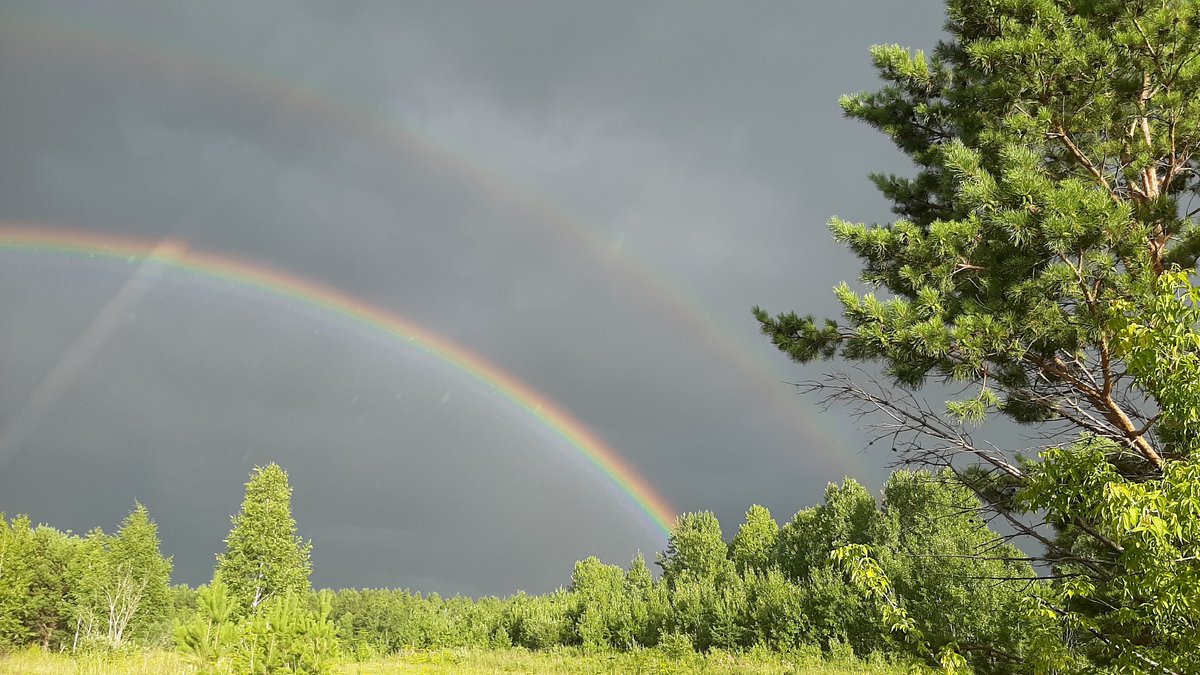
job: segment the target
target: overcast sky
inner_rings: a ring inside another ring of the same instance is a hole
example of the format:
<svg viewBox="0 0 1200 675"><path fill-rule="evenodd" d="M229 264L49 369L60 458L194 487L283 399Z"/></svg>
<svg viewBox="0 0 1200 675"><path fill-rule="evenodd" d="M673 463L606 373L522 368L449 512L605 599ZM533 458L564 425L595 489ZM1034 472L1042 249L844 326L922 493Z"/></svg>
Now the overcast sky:
<svg viewBox="0 0 1200 675"><path fill-rule="evenodd" d="M185 243L190 249L255 261L349 294L453 341L528 384L596 434L679 511L713 509L731 536L748 505L764 503L781 522L819 500L825 484L851 473L878 490L887 457L859 449L864 437L844 414L826 413L784 384L826 371L792 365L758 335L750 307L833 314L832 285L858 276L855 261L829 239L829 217L885 222L891 214L866 179L870 171L908 171L905 161L880 134L841 117L837 96L878 86L866 50L879 42L931 49L941 34L941 5L931 0L824 2L162 2L0 2L0 222ZM543 424L470 376L406 343L267 292L131 261L0 248L0 510L78 531L115 528L136 498L148 505L180 583L206 582L252 466L277 461L290 472L300 533L313 541L317 586L399 586L446 593L542 592L568 582L572 563L591 554L624 566L639 549L650 558L666 540L608 479Z"/></svg>

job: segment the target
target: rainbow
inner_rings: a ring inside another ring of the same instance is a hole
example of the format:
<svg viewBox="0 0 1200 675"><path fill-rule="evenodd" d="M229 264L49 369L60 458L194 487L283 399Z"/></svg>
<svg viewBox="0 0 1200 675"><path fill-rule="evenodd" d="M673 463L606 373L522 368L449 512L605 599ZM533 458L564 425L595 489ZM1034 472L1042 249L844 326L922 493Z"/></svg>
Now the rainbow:
<svg viewBox="0 0 1200 675"><path fill-rule="evenodd" d="M797 406L793 397L786 396L776 368L766 357L772 352L765 341L750 342L714 319L710 311L629 251L534 192L491 169L406 127L389 112L342 101L333 93L227 61L221 56L197 53L141 35L126 35L116 28L81 25L66 15L39 16L0 10L0 28L6 47L32 54L47 50L56 54L79 54L82 58L146 71L171 74L173 78L195 82L303 115L400 152L421 157L433 166L457 176L493 201L550 229L552 236L573 240L578 248L602 259L624 278L631 279L654 296L687 331L691 339L702 340L749 378L753 377L772 416L823 448L811 458L831 466L835 455L850 474L866 470L858 453L839 455L826 451L838 444L829 425L815 423L804 406Z"/></svg>
<svg viewBox="0 0 1200 675"><path fill-rule="evenodd" d="M577 419L517 377L462 346L419 325L401 315L373 305L320 282L303 278L258 262L188 248L182 241L172 239L160 242L108 234L99 234L14 223L0 223L0 250L66 253L153 264L223 281L301 303L340 320L401 340L448 364L497 393L552 432L598 470L644 514L659 532L668 533L677 513L666 500L609 445Z"/></svg>

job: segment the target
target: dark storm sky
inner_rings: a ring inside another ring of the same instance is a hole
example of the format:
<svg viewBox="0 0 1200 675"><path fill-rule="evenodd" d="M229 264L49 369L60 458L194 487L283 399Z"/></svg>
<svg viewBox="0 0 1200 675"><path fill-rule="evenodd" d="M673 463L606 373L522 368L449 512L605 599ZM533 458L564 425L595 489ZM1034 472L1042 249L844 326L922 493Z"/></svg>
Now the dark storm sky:
<svg viewBox="0 0 1200 675"><path fill-rule="evenodd" d="M934 2L256 2L18 2L0 1L0 222L187 243L190 248L259 262L355 296L460 344L532 386L602 438L678 510L713 509L730 534L750 503L763 503L781 520L818 500L825 484L853 473L877 489L886 457L857 451L864 439L844 414L824 413L785 384L826 370L792 365L758 335L749 307L832 314L831 286L857 276L853 258L831 242L825 224L832 215L868 222L890 219L865 177L872 170L906 172L906 163L880 134L840 116L838 95L877 87L866 49L881 42L931 49L941 33L941 6ZM544 426L465 374L406 345L264 292L129 262L0 248L0 510L79 531L114 527L138 498L156 519L178 582L206 582L251 466L276 460L291 473L300 534L313 540L317 586L393 586L473 594L547 590L568 581L572 561L594 554L619 565L666 543L616 488Z"/></svg>

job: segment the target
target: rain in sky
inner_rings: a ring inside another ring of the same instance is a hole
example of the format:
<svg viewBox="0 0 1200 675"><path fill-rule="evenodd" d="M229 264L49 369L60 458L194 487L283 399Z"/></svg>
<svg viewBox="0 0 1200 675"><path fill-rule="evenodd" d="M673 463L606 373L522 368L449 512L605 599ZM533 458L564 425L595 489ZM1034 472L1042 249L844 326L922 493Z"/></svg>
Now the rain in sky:
<svg viewBox="0 0 1200 675"><path fill-rule="evenodd" d="M852 474L877 490L887 459L869 450L853 419L798 394L790 383L827 370L793 365L760 335L749 308L835 315L831 286L856 277L856 261L829 238L829 218L885 222L891 216L866 174L911 169L883 136L840 115L837 96L878 86L866 50L879 42L931 49L939 38L941 4L933 2L415 2L0 2L0 511L75 530L113 529L138 499L156 519L178 583L206 582L252 467L276 461L290 473L298 529L313 544L314 586L382 586L474 595L546 591L568 582L572 563L591 554L624 566L639 550L649 559L666 544L663 522L682 511L712 510L730 530L752 503L764 504L780 519L819 501L825 484Z"/></svg>

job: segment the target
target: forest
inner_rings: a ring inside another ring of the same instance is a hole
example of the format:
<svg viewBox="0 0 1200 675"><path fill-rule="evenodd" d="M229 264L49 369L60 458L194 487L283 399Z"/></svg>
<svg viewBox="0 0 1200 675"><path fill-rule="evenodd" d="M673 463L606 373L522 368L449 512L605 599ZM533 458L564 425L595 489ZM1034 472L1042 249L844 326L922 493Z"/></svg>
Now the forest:
<svg viewBox="0 0 1200 675"><path fill-rule="evenodd" d="M156 526L144 507L137 504L114 535L96 529L82 536L31 524L26 516L5 519L0 535L0 643L10 650L32 646L51 652L77 653L98 650L174 649L203 672L328 672L337 665L417 650L471 649L540 651L573 648L586 654L656 649L667 662L700 652L768 652L862 664L910 664L953 645L966 663L990 672L1021 672L1029 645L1052 626L1031 619L1023 610L1023 594L1037 578L1016 548L1002 543L978 517L979 500L950 475L900 471L884 487L882 505L852 478L827 489L824 503L800 511L781 527L765 508L753 505L727 542L718 519L708 512L682 514L657 560L658 575L639 554L624 568L592 558L579 561L561 589L546 595L451 599L394 589L313 590L309 584L311 543L299 538L290 510L291 492L285 470L274 464L254 470L210 583L197 589L170 585L171 561L160 553ZM877 601L848 582L848 567L833 554L849 543L881 552L878 568L905 599L908 616L922 627L922 640L909 640L882 622Z"/></svg>
<svg viewBox="0 0 1200 675"><path fill-rule="evenodd" d="M116 533L72 534L21 516L0 518L0 647L10 659L51 655L170 653L180 669L204 672L347 672L382 659L489 653L513 659L570 656L595 672L817 672L821 669L1003 673L1200 673L1200 288L1195 281L1200 248L1200 1L948 0L946 38L929 54L890 44L871 50L882 88L841 98L843 113L885 134L912 163L913 176L871 175L897 217L885 225L832 220L832 237L861 260L860 289L837 285L838 319L753 308L764 336L797 363L837 362L849 368L797 386L814 401L849 411L878 434L869 455L896 468L878 495L849 477L783 521L753 504L736 528L703 511L679 515L665 550L622 566L590 557L565 570L560 589L545 595L468 598L383 589L313 590L311 544L296 529L287 474L275 463L254 469L209 583L197 589L173 585L151 513L137 503Z"/></svg>

